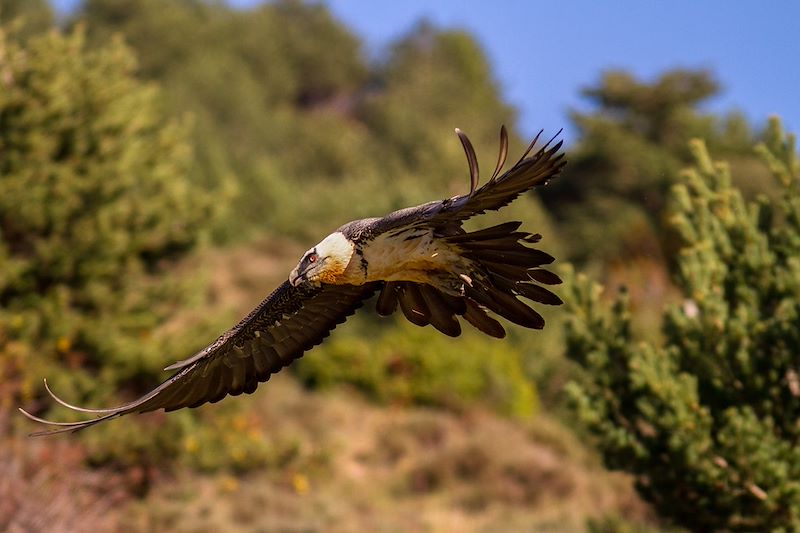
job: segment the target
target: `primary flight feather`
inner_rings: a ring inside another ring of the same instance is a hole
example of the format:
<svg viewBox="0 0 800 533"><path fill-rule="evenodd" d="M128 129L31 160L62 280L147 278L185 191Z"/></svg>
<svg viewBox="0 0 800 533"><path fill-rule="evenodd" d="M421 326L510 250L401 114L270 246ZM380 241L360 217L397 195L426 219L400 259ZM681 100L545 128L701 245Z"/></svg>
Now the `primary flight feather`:
<svg viewBox="0 0 800 533"><path fill-rule="evenodd" d="M254 392L258 385L316 345L374 294L378 293L376 311L385 317L399 308L408 321L420 326L431 325L449 337L461 334L460 317L485 334L502 339L506 331L490 312L527 328L542 329L545 320L518 297L550 305L561 304L560 298L542 286L560 283L558 276L540 267L553 262L553 256L529 246L538 242L542 236L518 230L522 222L508 222L478 231L466 232L461 224L472 216L504 207L524 192L555 178L565 164L560 141L551 146L554 139L535 150L541 131L518 161L502 175L508 148L507 132L503 126L500 133L500 151L496 168L488 182L478 188L479 169L475 152L466 135L455 129L467 156L471 184L469 194L399 210L383 217L357 220L344 225L305 253L283 283L238 324L198 353L165 369L176 371L169 379L137 400L110 409L90 409L67 404L44 385L55 401L73 410L98 416L79 422L56 422L42 419L20 409L29 419L55 427L33 435L76 431L121 415L164 409L170 411L218 401L229 395Z"/></svg>

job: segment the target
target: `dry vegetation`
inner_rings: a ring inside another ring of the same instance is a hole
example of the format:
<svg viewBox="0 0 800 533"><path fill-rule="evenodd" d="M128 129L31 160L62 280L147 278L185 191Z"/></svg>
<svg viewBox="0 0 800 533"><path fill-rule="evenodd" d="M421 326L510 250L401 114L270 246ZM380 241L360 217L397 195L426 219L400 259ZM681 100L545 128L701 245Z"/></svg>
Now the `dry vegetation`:
<svg viewBox="0 0 800 533"><path fill-rule="evenodd" d="M270 426L268 433L297 443L282 467L236 477L228 475L200 476L186 473L171 481L157 484L145 500L132 506L129 514L139 530L206 531L476 531L486 530L585 531L587 518L618 514L643 522L648 514L625 476L605 472L593 458L586 456L574 438L545 415L522 425L482 411L458 414L420 408L376 407L343 390L322 394L305 392L289 376L280 376L255 398Z"/></svg>
<svg viewBox="0 0 800 533"><path fill-rule="evenodd" d="M56 533L81 530L87 528L99 531L112 531L119 528L118 517L109 511L130 501L141 474L134 471L121 473L104 470L91 470L85 468L85 455L81 447L64 439L60 441L4 438L0 441L0 498L0 530L15 533L47 531ZM0 428L7 427L7 421L0 420Z"/></svg>

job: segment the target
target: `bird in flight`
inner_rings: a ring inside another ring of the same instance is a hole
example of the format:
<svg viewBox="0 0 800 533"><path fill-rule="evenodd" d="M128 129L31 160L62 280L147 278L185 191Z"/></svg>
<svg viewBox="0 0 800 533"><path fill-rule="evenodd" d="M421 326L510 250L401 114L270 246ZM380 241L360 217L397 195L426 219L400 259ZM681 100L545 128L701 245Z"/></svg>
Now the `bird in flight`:
<svg viewBox="0 0 800 533"><path fill-rule="evenodd" d="M54 394L45 382L46 390L56 402L70 409L95 416L79 422L54 422L20 410L27 418L52 427L33 436L80 430L118 416L162 409L169 411L220 401L227 396L254 392L261 383L318 344L360 307L364 301L377 293L376 312L387 317L399 308L408 321L419 326L430 325L452 338L461 334L459 317L487 335L498 338L506 336L504 328L490 312L526 328L542 329L544 318L518 297L550 305L562 304L560 298L542 286L557 284L561 281L555 274L541 267L555 260L551 255L530 246L540 241L541 235L520 231L521 222L511 221L476 231L466 231L461 224L471 217L506 206L523 193L556 177L566 163L555 137L536 150L541 130L515 165L501 174L508 151L507 129L501 127L499 157L492 177L478 188L479 168L474 148L465 133L455 129L467 156L470 176L470 193L395 211L381 218L360 219L343 225L305 253L286 280L240 322L195 355L165 368L175 374L144 396L114 408L92 409L71 405Z"/></svg>

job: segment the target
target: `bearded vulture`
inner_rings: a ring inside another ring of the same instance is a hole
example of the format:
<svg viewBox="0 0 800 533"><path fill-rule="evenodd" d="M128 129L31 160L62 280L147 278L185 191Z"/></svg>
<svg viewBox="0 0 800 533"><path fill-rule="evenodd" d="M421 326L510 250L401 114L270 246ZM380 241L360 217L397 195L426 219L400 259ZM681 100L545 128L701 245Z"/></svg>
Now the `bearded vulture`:
<svg viewBox="0 0 800 533"><path fill-rule="evenodd" d="M319 343L371 296L377 293L376 312L384 317L391 314L399 307L406 319L418 326L430 325L453 338L461 333L460 317L485 334L498 338L505 337L505 330L489 311L526 328L542 329L544 318L517 297L551 305L563 303L558 296L541 286L561 283L557 275L540 267L555 260L551 255L532 247L542 236L518 230L522 222L511 221L477 231L466 232L461 223L473 216L504 207L521 194L556 177L565 164L560 141L551 146L558 135L534 152L541 131L519 160L501 176L509 146L505 126L500 130L500 151L495 170L486 184L478 188L479 169L475 152L467 136L456 129L468 161L471 185L469 194L399 210L380 218L369 218L346 223L305 253L286 281L235 326L198 353L165 369L176 373L141 398L110 409L90 409L67 404L44 385L53 399L64 407L96 416L80 422L52 422L22 411L28 418L56 428L32 434L37 435L76 431L118 416L162 409L170 411L222 400L226 396L254 392L259 384Z"/></svg>

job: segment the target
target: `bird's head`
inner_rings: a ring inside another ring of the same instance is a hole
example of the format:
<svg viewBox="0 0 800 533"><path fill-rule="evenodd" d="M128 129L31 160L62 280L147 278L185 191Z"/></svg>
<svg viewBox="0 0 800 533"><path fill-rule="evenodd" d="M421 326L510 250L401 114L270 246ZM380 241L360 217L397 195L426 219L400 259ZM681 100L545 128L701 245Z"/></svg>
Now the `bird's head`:
<svg viewBox="0 0 800 533"><path fill-rule="evenodd" d="M298 264L290 273L289 281L293 286L297 286L304 282L333 284L342 283L341 278L353 255L355 248L354 243L347 238L340 232L334 232L304 254Z"/></svg>

